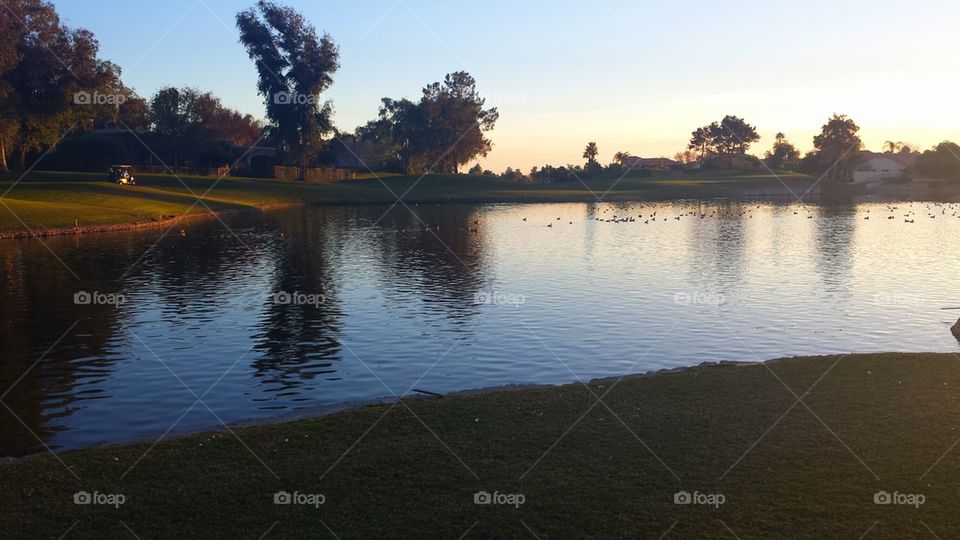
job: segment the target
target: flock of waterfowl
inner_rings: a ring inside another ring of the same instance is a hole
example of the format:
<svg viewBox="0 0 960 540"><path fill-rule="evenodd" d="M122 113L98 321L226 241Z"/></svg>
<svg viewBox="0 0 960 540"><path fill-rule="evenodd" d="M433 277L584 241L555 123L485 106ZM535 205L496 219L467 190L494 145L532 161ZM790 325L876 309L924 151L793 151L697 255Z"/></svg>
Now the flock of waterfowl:
<svg viewBox="0 0 960 540"><path fill-rule="evenodd" d="M752 206L744 210L742 206L732 207L705 207L701 205L680 208L678 213L669 212L678 208L673 204L665 208L654 205L650 206L644 205L640 207L647 210L637 214L615 214L618 210L614 207L602 209L598 215L593 217L593 221L608 223L637 223L648 224L664 221L690 219L706 219L735 217L753 219L755 211L761 209L762 205ZM927 219L946 218L960 218L960 203L948 203L932 202L920 203L908 202L894 205L890 203L883 208L881 219L894 220L902 217L905 223L914 224L917 218L925 215ZM800 205L798 209L792 211L794 215L802 215L809 219L814 219L814 214L808 206ZM863 220L870 220L872 215L882 212L873 213L873 209L865 209ZM477 221L470 232L478 232ZM555 225L551 221L546 227L551 228ZM664 216L664 209L671 214ZM555 221L561 221L563 217L557 217ZM524 217L522 221L527 222L528 218ZM569 222L570 226L574 224L573 220Z"/></svg>

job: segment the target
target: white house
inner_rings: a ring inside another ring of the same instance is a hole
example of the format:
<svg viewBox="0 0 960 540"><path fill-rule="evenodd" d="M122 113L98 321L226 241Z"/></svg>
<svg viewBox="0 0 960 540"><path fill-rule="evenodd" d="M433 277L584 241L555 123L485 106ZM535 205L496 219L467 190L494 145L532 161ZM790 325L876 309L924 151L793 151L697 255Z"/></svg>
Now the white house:
<svg viewBox="0 0 960 540"><path fill-rule="evenodd" d="M896 159L901 156L887 154L865 153L864 157L853 173L853 179L854 183L864 183L875 182L902 177L905 173L908 166L904 161Z"/></svg>
<svg viewBox="0 0 960 540"><path fill-rule="evenodd" d="M669 158L644 158L636 156L627 156L623 161L622 165L628 169L668 169L680 164L679 163Z"/></svg>

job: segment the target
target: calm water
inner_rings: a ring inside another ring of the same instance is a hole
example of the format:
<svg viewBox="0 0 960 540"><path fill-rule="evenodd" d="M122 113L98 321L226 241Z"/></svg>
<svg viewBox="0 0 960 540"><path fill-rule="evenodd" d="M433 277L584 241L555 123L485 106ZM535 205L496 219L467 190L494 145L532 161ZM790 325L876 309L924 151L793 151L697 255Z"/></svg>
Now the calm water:
<svg viewBox="0 0 960 540"><path fill-rule="evenodd" d="M748 361L793 355L864 351L960 351L947 327L960 313L940 308L960 305L960 207L918 203L849 205L837 207L713 202L706 204L431 205L403 208L369 207L296 209L228 220L232 233L214 220L160 237L160 231L50 239L0 242L0 393L0 453L10 455L59 449L191 431L239 421L277 417L342 402L405 394L413 387L438 392L515 383L557 383L725 360ZM90 305L74 301L80 290L92 294Z"/></svg>

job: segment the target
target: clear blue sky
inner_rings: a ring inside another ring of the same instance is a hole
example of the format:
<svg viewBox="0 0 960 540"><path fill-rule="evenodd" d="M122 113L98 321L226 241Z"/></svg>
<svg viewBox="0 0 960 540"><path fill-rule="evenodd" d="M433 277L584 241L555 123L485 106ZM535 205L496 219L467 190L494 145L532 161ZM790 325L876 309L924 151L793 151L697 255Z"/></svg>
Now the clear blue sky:
<svg viewBox="0 0 960 540"><path fill-rule="evenodd" d="M643 156L672 155L683 148L691 130L730 113L742 116L757 126L764 139L752 150L758 154L769 146L776 131L783 131L803 150L809 149L813 135L833 111L849 114L860 124L866 145L877 150L885 139L902 140L926 147L946 138L960 139L960 109L955 104L960 68L954 59L960 43L958 3L942 0L924 2L815 0L805 2L656 0L641 2L618 0L485 1L369 0L350 2L288 0L321 31L328 31L341 47L342 66L327 97L335 103L337 127L348 132L376 115L380 97L416 97L423 86L461 68L473 73L489 102L500 107L501 119L493 134L494 150L483 163L493 169L578 162L586 141L597 141L604 161L619 149ZM215 92L227 105L262 117L254 67L237 39L233 16L254 0L167 0L149 3L135 0L54 0L66 24L88 28L101 40L101 56L121 65L125 82L146 97L163 85L188 85Z"/></svg>

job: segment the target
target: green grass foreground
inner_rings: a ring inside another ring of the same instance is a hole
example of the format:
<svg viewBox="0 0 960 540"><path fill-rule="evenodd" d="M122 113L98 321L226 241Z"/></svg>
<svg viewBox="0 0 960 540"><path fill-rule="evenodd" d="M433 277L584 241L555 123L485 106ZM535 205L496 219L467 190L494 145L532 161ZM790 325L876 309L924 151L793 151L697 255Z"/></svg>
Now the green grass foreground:
<svg viewBox="0 0 960 540"><path fill-rule="evenodd" d="M788 193L779 179L771 175L719 175L678 178L628 178L547 185L533 185L466 175L386 176L330 183L309 183L227 177L219 181L209 177L153 175L137 175L138 186L121 186L104 181L104 175L84 173L33 172L15 184L13 179L0 180L0 193L10 190L0 201L0 231L147 222L170 216L293 204L393 204L399 196L407 203L434 202L539 202L598 201L716 197L749 190L772 189ZM779 177L800 193L816 179L807 176L786 173Z"/></svg>
<svg viewBox="0 0 960 540"><path fill-rule="evenodd" d="M593 383L408 400L394 406L370 406L321 418L247 428L160 442L70 452L0 467L3 532L18 537L132 537L286 538L320 537L519 538L934 538L960 537L957 488L960 477L960 358L954 354L874 354L792 359L752 365L709 365L683 371ZM75 491L124 494L122 506L74 505ZM324 494L323 505L276 505L273 493ZM474 493L523 494L523 505L476 505ZM719 507L674 504L678 491L724 497ZM923 497L923 505L877 505L873 500L878 491ZM169 411L171 424L181 411Z"/></svg>

